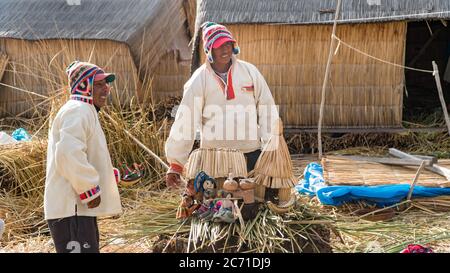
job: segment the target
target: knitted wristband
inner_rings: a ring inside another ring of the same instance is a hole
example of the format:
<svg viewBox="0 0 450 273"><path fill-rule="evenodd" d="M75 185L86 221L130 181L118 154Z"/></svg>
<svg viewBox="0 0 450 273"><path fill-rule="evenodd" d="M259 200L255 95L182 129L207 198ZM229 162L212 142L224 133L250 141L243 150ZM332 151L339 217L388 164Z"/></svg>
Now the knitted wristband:
<svg viewBox="0 0 450 273"><path fill-rule="evenodd" d="M170 167L167 173L169 174L171 173L175 173L181 175L183 171L183 167L175 163L171 163L170 166Z"/></svg>
<svg viewBox="0 0 450 273"><path fill-rule="evenodd" d="M81 199L82 203L86 203L96 198L100 193L100 188L98 184L97 186L79 195L80 199Z"/></svg>

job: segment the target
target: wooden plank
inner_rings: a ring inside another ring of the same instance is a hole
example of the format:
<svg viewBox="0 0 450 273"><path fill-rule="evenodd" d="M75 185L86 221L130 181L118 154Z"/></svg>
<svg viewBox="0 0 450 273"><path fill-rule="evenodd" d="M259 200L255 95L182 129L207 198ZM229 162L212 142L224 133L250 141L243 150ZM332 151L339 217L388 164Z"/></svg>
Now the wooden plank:
<svg viewBox="0 0 450 273"><path fill-rule="evenodd" d="M436 164L434 164L431 166L424 167L428 170L443 176L449 181L450 181L450 169L440 166ZM394 148L390 148L389 150L389 154L400 158L411 159L420 159L419 157L408 154Z"/></svg>
<svg viewBox="0 0 450 273"><path fill-rule="evenodd" d="M427 160L431 161L431 165L434 164L438 163L437 158L433 156L428 156L418 155L414 155L414 156L419 158L423 160Z"/></svg>
<svg viewBox="0 0 450 273"><path fill-rule="evenodd" d="M339 155L336 157L339 157L344 159L348 159L356 161L363 161L377 163L392 165L409 166L420 166L423 161L426 166L430 166L433 164L431 160L424 159L426 160L421 159L415 160L417 159L410 159L383 157L377 157L357 156L353 156Z"/></svg>

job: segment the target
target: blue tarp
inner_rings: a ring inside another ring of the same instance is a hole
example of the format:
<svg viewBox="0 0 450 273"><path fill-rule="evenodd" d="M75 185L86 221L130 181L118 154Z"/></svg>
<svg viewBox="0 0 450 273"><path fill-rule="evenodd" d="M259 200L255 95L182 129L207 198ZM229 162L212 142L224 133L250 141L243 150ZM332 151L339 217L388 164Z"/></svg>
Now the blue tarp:
<svg viewBox="0 0 450 273"><path fill-rule="evenodd" d="M387 206L398 203L405 199L410 188L410 184L399 184L376 186L327 186L323 178L323 170L319 163L312 162L306 167L304 173L304 179L300 181L296 187L297 191L303 194L316 195L322 204L337 206L342 205L343 203L362 200L379 206ZM434 197L442 195L450 195L450 188L436 188L419 186L415 186L412 195L414 197Z"/></svg>

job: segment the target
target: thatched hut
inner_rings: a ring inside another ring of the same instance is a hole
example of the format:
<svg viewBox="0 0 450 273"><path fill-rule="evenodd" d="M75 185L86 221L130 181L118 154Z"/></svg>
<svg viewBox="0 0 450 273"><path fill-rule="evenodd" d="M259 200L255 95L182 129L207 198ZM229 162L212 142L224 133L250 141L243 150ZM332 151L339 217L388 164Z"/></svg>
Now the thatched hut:
<svg viewBox="0 0 450 273"><path fill-rule="evenodd" d="M177 93L188 78L191 52L188 46L191 36L188 25L193 23L195 12L195 0L138 0L134 1L116 0L0 0L0 116L22 114L29 109L31 99L35 106L45 98L19 91L21 89L45 95L61 89L61 83L65 81L63 70L73 59L89 60L117 73L119 78L114 87L123 97L127 95L141 95L140 86L152 78L154 95L158 98Z"/></svg>
<svg viewBox="0 0 450 273"><path fill-rule="evenodd" d="M213 21L226 25L234 35L241 48L240 58L256 65L265 77L280 108L280 113L286 125L301 128L317 127L321 95L321 91L328 54L333 20L337 1L333 0L267 0L263 1L241 0L199 0L196 24L196 30L204 21ZM450 51L449 43L450 31L445 20L450 19L450 2L446 0L343 0L337 35L343 41L364 52L392 63L432 70L431 60L437 61L442 74L445 69ZM424 107L424 97L439 107L439 102L433 77L426 73L410 71L374 60L341 45L332 62L331 77L328 87L325 105L324 127L349 129L354 128L390 128L401 127L404 105L409 106L413 100ZM197 68L204 59L198 34L195 45L193 60L193 68ZM445 91L450 92L448 85Z"/></svg>

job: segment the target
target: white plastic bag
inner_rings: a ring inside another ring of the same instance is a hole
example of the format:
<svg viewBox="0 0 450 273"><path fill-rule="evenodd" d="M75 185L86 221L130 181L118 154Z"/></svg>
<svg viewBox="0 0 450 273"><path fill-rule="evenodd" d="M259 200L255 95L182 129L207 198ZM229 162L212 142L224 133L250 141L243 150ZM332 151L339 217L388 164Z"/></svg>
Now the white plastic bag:
<svg viewBox="0 0 450 273"><path fill-rule="evenodd" d="M12 137L8 135L8 134L4 132L0 132L0 145L5 144L10 144L15 143L18 141L16 140Z"/></svg>

